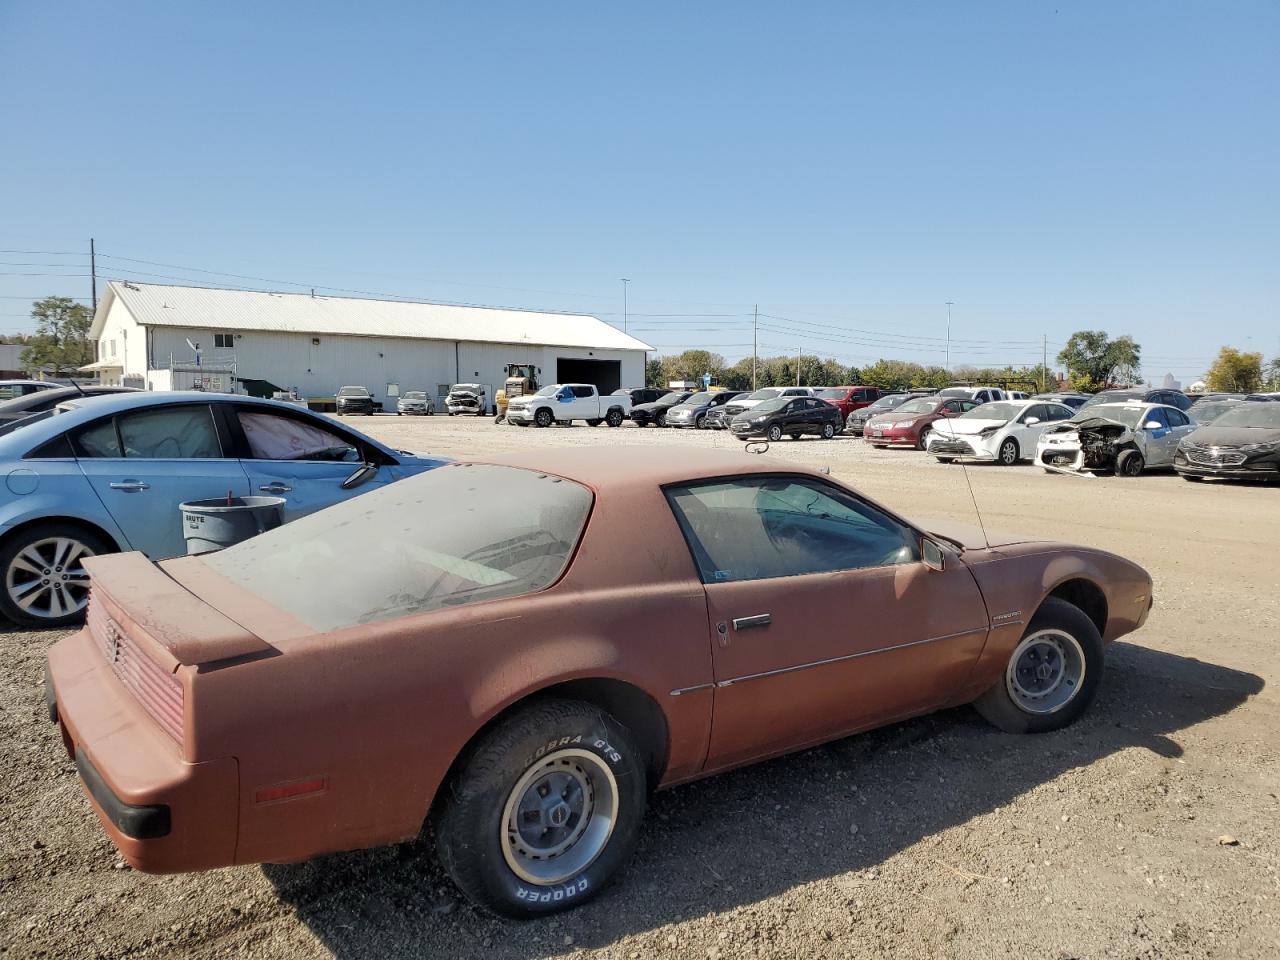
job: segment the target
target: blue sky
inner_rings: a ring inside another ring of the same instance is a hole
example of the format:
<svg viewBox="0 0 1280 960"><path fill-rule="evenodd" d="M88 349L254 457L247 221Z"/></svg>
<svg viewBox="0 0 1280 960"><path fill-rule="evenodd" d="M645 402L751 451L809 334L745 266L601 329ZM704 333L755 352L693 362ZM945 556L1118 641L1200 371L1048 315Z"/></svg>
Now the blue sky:
<svg viewBox="0 0 1280 960"><path fill-rule="evenodd" d="M1272 2L609 4L50 3L0 0L0 251L0 274L0 331L25 330L26 298L53 292L87 297L86 244L95 235L105 275L292 289L284 282L446 300L585 311L621 323L621 277L630 277L629 329L664 351L703 345L733 358L750 353L750 310L761 305L763 354L803 349L858 364L886 357L941 363L947 300L954 301L952 363L1035 362L1045 335L1052 355L1073 329L1098 328L1140 340L1147 377L1199 375L1222 343L1280 355L1280 109L1280 6Z"/></svg>

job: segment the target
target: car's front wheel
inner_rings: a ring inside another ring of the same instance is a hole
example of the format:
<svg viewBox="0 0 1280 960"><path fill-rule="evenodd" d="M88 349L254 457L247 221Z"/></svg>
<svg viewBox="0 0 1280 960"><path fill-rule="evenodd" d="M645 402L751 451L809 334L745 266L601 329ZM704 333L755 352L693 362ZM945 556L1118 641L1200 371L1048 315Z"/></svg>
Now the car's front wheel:
<svg viewBox="0 0 1280 960"><path fill-rule="evenodd" d="M48 523L31 526L9 538L0 549L0 570L3 574L3 588L0 592L0 612L19 625L33 627L63 627L80 621L88 602L89 578L82 565L84 558L112 550L101 538L79 527L68 524Z"/></svg>
<svg viewBox="0 0 1280 960"><path fill-rule="evenodd" d="M516 918L531 918L576 906L599 893L631 855L646 804L647 783L644 759L628 730L600 708L582 701L544 700L520 710L498 724L477 747L448 788L435 828L440 859L458 887L473 901L497 913Z"/></svg>
<svg viewBox="0 0 1280 960"><path fill-rule="evenodd" d="M1012 438L1006 438L1002 443L999 449L998 456L998 461L1001 465L1008 466L1015 465L1019 459L1019 449L1017 441Z"/></svg>
<svg viewBox="0 0 1280 960"><path fill-rule="evenodd" d="M821 433L822 439L833 439L835 435L835 425L829 422L823 424Z"/></svg>
<svg viewBox="0 0 1280 960"><path fill-rule="evenodd" d="M767 435L767 439L772 442L779 442L782 437L782 431L779 425L776 424L768 428Z"/></svg>
<svg viewBox="0 0 1280 960"><path fill-rule="evenodd" d="M1096 625L1080 608L1060 598L1050 597L1045 599L1009 658L1000 679L974 702L975 708L996 727L1009 733L1035 733L1051 731L1067 726L1079 718L1095 697L1100 683L1104 664L1103 641Z"/></svg>
<svg viewBox="0 0 1280 960"><path fill-rule="evenodd" d="M535 425L541 428L550 427L554 421L554 417L550 409L546 408L541 408L535 412L534 421Z"/></svg>
<svg viewBox="0 0 1280 960"><path fill-rule="evenodd" d="M917 445L917 449L922 451L927 449L928 439L932 431L931 427L927 425L921 429L918 438Z"/></svg>
<svg viewBox="0 0 1280 960"><path fill-rule="evenodd" d="M1121 477L1137 477L1142 473L1145 467L1145 461L1140 451L1130 449L1121 452L1115 461L1115 475Z"/></svg>

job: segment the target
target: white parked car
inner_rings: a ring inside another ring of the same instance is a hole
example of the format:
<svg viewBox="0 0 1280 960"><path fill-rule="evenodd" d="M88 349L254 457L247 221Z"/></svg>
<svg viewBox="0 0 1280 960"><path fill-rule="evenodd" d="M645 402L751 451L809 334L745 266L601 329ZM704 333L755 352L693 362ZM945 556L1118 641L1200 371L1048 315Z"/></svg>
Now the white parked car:
<svg viewBox="0 0 1280 960"><path fill-rule="evenodd" d="M434 401L423 391L407 391L397 399L397 415L430 415L434 413Z"/></svg>
<svg viewBox="0 0 1280 960"><path fill-rule="evenodd" d="M518 397L508 404L506 421L523 427L531 423L539 427L546 427L558 422L584 420L592 427L604 422L611 427L619 427L632 411L630 395L616 394L602 397L595 386L588 384L554 384L544 387L531 396Z"/></svg>
<svg viewBox="0 0 1280 960"><path fill-rule="evenodd" d="M1084 407L1070 420L1045 430L1037 446L1036 462L1048 471L1093 474L1105 472L1127 477L1139 476L1145 469L1172 467L1175 450L1182 439L1196 429L1196 425L1184 412L1173 406L1138 401L1095 405Z"/></svg>
<svg viewBox="0 0 1280 960"><path fill-rule="evenodd" d="M1033 458L1041 434L1054 423L1071 419L1073 412L1066 404L1028 400L1007 400L985 403L955 418L938 420L929 434L926 449L941 462L951 462L960 458L992 461L1008 466Z"/></svg>
<svg viewBox="0 0 1280 960"><path fill-rule="evenodd" d="M452 386L445 400L445 405L449 415L470 415L483 416L491 412L494 393L488 384L460 383Z"/></svg>

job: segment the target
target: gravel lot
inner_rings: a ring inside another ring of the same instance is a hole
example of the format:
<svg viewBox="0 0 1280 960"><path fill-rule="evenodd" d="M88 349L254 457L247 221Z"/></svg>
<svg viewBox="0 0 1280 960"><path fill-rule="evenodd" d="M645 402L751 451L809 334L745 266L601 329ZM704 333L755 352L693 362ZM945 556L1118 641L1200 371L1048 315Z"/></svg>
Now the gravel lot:
<svg viewBox="0 0 1280 960"><path fill-rule="evenodd" d="M8 957L553 957L940 957L1131 958L1280 956L1278 643L1280 639L1280 488L1190 484L1172 476L1085 480L1018 467L975 466L967 471L987 525L1114 550L1146 566L1155 579L1155 607L1145 629L1112 647L1102 694L1083 722L1061 733L1028 739L999 734L966 709L939 714L660 794L654 799L635 862L603 897L560 918L518 925L481 915L460 900L436 866L426 841L288 866L246 867L193 876L150 877L126 869L94 820L42 702L43 653L60 633L0 632L0 955ZM911 516L974 521L963 472L911 451L874 451L855 439L783 441L764 456L819 466ZM740 447L725 434L604 428L519 429L479 419L377 417L353 422L397 447L460 457L531 446L645 444L669 458L692 446Z"/></svg>

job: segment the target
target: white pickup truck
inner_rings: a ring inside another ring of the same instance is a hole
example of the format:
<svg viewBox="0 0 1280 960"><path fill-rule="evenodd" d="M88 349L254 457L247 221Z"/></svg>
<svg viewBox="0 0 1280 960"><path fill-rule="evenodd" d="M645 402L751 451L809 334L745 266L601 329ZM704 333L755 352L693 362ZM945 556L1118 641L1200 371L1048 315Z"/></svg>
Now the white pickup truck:
<svg viewBox="0 0 1280 960"><path fill-rule="evenodd" d="M533 395L514 398L508 405L506 417L508 422L524 427L531 423L539 427L546 427L558 422L584 420L592 427L606 422L610 427L618 427L630 414L631 400L629 395L616 395L601 396L595 386L587 384L554 384L542 388Z"/></svg>

